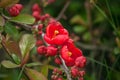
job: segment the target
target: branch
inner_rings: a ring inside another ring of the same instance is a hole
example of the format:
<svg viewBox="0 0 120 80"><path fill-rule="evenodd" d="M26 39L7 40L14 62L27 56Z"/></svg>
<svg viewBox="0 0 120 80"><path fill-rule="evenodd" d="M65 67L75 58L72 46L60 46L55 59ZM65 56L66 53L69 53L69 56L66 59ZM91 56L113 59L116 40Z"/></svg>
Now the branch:
<svg viewBox="0 0 120 80"><path fill-rule="evenodd" d="M70 72L64 61L60 55L60 58L62 62L61 68L64 70L67 76L67 80L72 80L70 73Z"/></svg>
<svg viewBox="0 0 120 80"><path fill-rule="evenodd" d="M10 21L13 23L19 26L20 27L21 27L28 31L31 31L32 27L32 26L26 24L14 22Z"/></svg>
<svg viewBox="0 0 120 80"><path fill-rule="evenodd" d="M60 20L64 14L68 7L70 3L70 0L67 0L67 1L63 8L56 19L56 20Z"/></svg>
<svg viewBox="0 0 120 80"><path fill-rule="evenodd" d="M110 47L109 47L102 45L104 46L100 45L102 46L92 45L90 45L78 42L76 44L80 47L85 49L92 50L99 50L108 51L112 51L114 49Z"/></svg>

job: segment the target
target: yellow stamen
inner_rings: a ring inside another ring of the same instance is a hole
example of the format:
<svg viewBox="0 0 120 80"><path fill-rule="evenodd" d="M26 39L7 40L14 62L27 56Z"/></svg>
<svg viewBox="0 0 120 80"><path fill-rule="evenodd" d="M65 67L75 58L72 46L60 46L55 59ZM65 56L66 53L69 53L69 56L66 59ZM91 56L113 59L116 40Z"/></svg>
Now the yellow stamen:
<svg viewBox="0 0 120 80"><path fill-rule="evenodd" d="M70 52L68 52L68 56L71 56L73 54Z"/></svg>
<svg viewBox="0 0 120 80"><path fill-rule="evenodd" d="M59 33L59 31L57 30L55 30L54 35L60 34Z"/></svg>
<svg viewBox="0 0 120 80"><path fill-rule="evenodd" d="M59 32L60 31L56 30L55 29L53 37L52 36L52 40L58 33L59 35Z"/></svg>

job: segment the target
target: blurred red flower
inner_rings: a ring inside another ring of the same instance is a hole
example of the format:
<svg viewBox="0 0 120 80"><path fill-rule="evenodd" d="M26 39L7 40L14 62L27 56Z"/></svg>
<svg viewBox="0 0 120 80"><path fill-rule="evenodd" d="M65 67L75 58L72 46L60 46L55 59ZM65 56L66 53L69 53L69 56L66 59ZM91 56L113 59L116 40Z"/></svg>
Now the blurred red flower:
<svg viewBox="0 0 120 80"><path fill-rule="evenodd" d="M48 44L52 44L61 45L65 43L69 38L68 33L68 31L64 28L63 27L59 22L53 22L49 24L46 29L46 33L44 37L44 39Z"/></svg>
<svg viewBox="0 0 120 80"><path fill-rule="evenodd" d="M64 60L67 66L73 66L75 63L76 58L82 56L82 51L80 49L76 48L72 42L72 41L69 40L61 49L61 53L60 51L62 57Z"/></svg>

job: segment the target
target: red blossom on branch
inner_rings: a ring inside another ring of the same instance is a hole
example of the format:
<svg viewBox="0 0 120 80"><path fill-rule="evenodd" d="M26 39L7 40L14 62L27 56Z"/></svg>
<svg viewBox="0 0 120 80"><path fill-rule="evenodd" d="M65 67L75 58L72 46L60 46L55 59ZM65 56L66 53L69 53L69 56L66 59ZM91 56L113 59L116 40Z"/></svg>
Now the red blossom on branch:
<svg viewBox="0 0 120 80"><path fill-rule="evenodd" d="M76 58L79 58L77 57L82 56L82 51L74 46L74 44L70 41L68 41L61 49L61 55L64 60L65 61L67 66L73 66L75 63Z"/></svg>
<svg viewBox="0 0 120 80"><path fill-rule="evenodd" d="M44 39L48 44L52 44L61 45L65 43L69 38L68 33L68 31L64 28L63 27L59 22L55 22L48 24L48 25L46 29L46 33L44 37Z"/></svg>

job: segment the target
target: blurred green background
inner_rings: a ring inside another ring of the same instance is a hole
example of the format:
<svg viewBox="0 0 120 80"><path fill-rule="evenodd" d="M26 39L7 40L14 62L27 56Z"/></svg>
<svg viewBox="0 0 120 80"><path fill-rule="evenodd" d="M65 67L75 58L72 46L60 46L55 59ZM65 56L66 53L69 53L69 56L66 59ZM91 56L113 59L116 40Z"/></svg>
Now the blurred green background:
<svg viewBox="0 0 120 80"><path fill-rule="evenodd" d="M120 0L70 0L70 2L67 8L59 21L64 25L64 26L70 33L71 38L75 41L76 46L82 50L84 55L87 57L87 64L85 68L86 74L84 77L85 80L120 80ZM44 7L44 13L48 13L55 18L57 18L67 1L68 0L56 0L55 2ZM19 68L17 71L13 69L7 69L0 65L0 80L17 80L17 76L19 75ZM41 1L39 0L20 0L20 3L24 5L24 10L21 12L24 13L32 14L31 8L34 3L42 4L40 3ZM0 61L1 61L6 58L8 58L4 53L2 49L0 51Z"/></svg>

